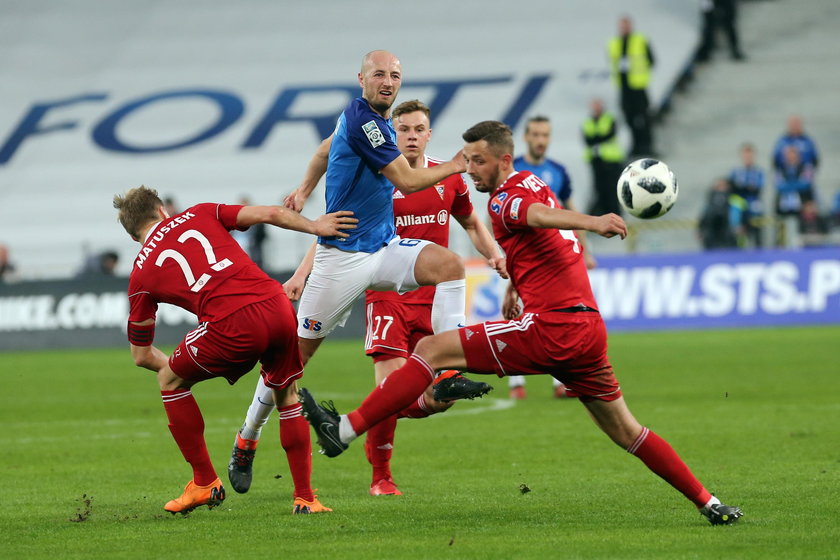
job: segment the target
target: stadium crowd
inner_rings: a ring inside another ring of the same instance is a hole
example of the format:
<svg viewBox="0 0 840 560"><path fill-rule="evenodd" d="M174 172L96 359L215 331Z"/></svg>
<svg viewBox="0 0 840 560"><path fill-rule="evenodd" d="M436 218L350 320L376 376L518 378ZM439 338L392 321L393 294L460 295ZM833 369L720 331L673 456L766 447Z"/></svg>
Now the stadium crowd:
<svg viewBox="0 0 840 560"><path fill-rule="evenodd" d="M786 130L777 140L770 159L771 167L768 173L757 161L754 144L746 142L740 146L740 164L732 169L726 176L717 178L712 185L698 223L698 234L705 249L781 247L818 247L840 244L840 190L831 202L819 199L816 181L820 158L816 142L805 131L801 116L795 114L788 117ZM772 193L767 191L767 183L772 183Z"/></svg>

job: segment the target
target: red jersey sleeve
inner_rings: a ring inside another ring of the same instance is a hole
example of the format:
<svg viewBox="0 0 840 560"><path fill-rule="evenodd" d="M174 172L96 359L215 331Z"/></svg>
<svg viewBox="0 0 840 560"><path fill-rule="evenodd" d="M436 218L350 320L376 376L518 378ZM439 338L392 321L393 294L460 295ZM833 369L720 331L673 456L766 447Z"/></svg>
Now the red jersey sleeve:
<svg viewBox="0 0 840 560"><path fill-rule="evenodd" d="M451 210L451 214L457 216L470 216L473 212L473 205L470 196L468 187L461 174L457 174L452 176L451 180L455 183L455 197L452 204Z"/></svg>
<svg viewBox="0 0 840 560"><path fill-rule="evenodd" d="M238 214L243 207L242 205L210 204L201 204L197 206L199 208L203 206L215 207L214 211L217 219L228 231L236 229L243 231L247 230L249 227L237 227L236 223Z"/></svg>
<svg viewBox="0 0 840 560"><path fill-rule="evenodd" d="M145 289L141 286L132 278L129 283L128 295L129 305L129 311L128 322L141 322L151 318L155 318L158 306L156 301L152 297L149 291Z"/></svg>
<svg viewBox="0 0 840 560"><path fill-rule="evenodd" d="M527 211L532 204L542 202L527 191L523 190L516 190L503 193L509 195L501 203L501 208L500 217L503 224L508 231L519 230L532 227L527 225Z"/></svg>

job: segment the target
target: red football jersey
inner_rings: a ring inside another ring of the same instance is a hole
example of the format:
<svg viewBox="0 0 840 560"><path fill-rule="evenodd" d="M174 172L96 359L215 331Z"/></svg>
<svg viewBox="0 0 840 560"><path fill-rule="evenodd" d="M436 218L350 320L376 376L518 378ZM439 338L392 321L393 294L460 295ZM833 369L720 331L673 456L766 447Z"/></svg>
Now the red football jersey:
<svg viewBox="0 0 840 560"><path fill-rule="evenodd" d="M129 321L138 322L155 317L158 303L169 303L195 313L201 322L218 320L249 304L265 300L283 292L281 285L266 275L248 256L228 231L236 228L236 218L242 206L207 203L194 206L179 214L156 224L149 232L135 260L129 281Z"/></svg>
<svg viewBox="0 0 840 560"><path fill-rule="evenodd" d="M396 232L401 238L413 238L431 241L444 247L448 247L450 215L469 217L473 210L468 188L463 178L459 173L448 177L439 183L424 190L407 195L402 194L399 190L394 189L393 198ZM429 304L434 300L435 286L424 286L401 296L397 293L368 290L366 294L366 302L373 302L387 300L396 300L404 303ZM426 156L425 167L431 167L442 163Z"/></svg>
<svg viewBox="0 0 840 560"><path fill-rule="evenodd" d="M527 211L531 204L540 203L550 207L562 207L548 186L540 179L529 171L521 171L510 176L501 187L494 192L488 203L495 238L505 253L508 273L523 302L524 312L538 312L570 307L581 304L597 309L582 255L582 248L574 231L536 228L527 225Z"/></svg>

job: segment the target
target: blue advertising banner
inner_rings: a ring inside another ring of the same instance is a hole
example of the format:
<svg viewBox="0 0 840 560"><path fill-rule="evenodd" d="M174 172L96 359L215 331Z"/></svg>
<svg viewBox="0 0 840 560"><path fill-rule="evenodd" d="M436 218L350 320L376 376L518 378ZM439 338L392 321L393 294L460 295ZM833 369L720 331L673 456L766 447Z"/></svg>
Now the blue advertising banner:
<svg viewBox="0 0 840 560"><path fill-rule="evenodd" d="M802 250L728 251L699 253L619 256L599 256L597 268L590 271L590 280L602 315L611 331L684 329L754 326L840 324L840 248ZM500 303L506 284L484 267L468 269L468 322L500 319Z"/></svg>

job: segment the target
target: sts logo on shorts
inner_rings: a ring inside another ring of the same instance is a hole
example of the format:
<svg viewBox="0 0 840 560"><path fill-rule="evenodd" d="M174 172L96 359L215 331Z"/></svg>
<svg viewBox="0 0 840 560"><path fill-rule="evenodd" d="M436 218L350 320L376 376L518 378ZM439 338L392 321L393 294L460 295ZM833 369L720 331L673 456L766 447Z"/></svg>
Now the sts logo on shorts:
<svg viewBox="0 0 840 560"><path fill-rule="evenodd" d="M302 323L304 329L315 332L319 332L322 327L322 323L319 321L315 321L308 318L303 318Z"/></svg>

